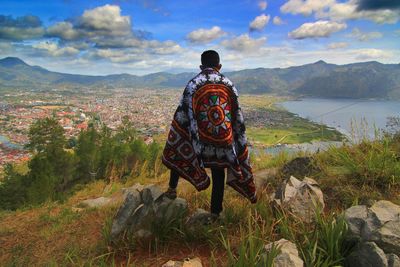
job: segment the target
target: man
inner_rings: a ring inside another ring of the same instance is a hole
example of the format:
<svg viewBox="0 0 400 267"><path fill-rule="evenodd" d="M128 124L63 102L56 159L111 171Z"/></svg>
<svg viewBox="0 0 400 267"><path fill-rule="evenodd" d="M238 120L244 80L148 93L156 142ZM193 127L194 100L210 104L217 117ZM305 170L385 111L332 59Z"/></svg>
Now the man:
<svg viewBox="0 0 400 267"><path fill-rule="evenodd" d="M227 171L227 183L253 203L257 201L251 166L250 165L243 116L238 101L238 93L231 81L219 72L222 66L217 51L209 50L202 53L201 58L201 72L188 82L174 116L163 153L163 163L171 169L169 185L169 189L165 192L166 196L172 199L176 198L176 191L179 175L193 184L198 191L208 188L210 179L204 168L211 168L213 182L211 200L211 213L216 219L222 210L225 179L225 167Z"/></svg>

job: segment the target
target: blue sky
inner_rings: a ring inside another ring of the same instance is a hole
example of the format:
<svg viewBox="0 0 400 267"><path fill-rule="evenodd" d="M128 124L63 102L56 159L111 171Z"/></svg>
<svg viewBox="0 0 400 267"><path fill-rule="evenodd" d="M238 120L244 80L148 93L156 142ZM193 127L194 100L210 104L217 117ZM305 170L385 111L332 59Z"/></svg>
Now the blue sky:
<svg viewBox="0 0 400 267"><path fill-rule="evenodd" d="M338 64L375 60L384 63L400 63L400 0L281 0L259 1L250 0L212 1L134 0L102 1L88 0L84 1L68 0L36 1L21 0L17 1L1 0L0 19L0 57L16 56L33 65L39 65L51 70L70 73L97 74L130 73L139 75L161 71L177 72L198 70L200 54L205 49L216 49L220 54L224 70L235 70L262 67L285 67L310 63L320 60Z"/></svg>

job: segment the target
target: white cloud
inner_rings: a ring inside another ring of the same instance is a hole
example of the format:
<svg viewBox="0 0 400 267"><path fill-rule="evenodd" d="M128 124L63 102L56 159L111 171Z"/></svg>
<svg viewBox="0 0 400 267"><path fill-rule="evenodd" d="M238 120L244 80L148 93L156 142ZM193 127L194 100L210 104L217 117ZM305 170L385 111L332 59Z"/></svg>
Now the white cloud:
<svg viewBox="0 0 400 267"><path fill-rule="evenodd" d="M90 10L85 10L78 24L80 28L86 29L89 33L98 31L105 35L116 36L125 36L131 34L131 21L129 16L122 16L120 7L115 5L111 5L107 4Z"/></svg>
<svg viewBox="0 0 400 267"><path fill-rule="evenodd" d="M175 54L181 52L182 52L183 48L178 44L173 41L169 40L162 42L155 40L150 41L146 42L148 47L151 48L151 53L163 55L171 54Z"/></svg>
<svg viewBox="0 0 400 267"><path fill-rule="evenodd" d="M258 49L264 45L267 39L266 37L261 37L257 39L250 38L248 34L244 34L229 40L225 40L221 42L221 45L230 50L233 50L241 52L257 52Z"/></svg>
<svg viewBox="0 0 400 267"><path fill-rule="evenodd" d="M190 32L187 36L187 38L190 42L195 43L208 43L225 35L227 34L220 28L221 27L215 26L210 29L205 29L201 28L197 30Z"/></svg>
<svg viewBox="0 0 400 267"><path fill-rule="evenodd" d="M400 16L398 12L388 9L372 11L357 11L358 4L357 0L349 0L348 2L340 3L336 3L330 7L328 11L317 14L317 17L324 18L329 18L335 20L363 19L370 20L380 24L386 24L384 23L393 24L399 20Z"/></svg>
<svg viewBox="0 0 400 267"><path fill-rule="evenodd" d="M286 23L278 16L274 16L273 20L273 24L277 25L281 25Z"/></svg>
<svg viewBox="0 0 400 267"><path fill-rule="evenodd" d="M332 20L341 21L353 19L366 19L381 24L387 23L392 24L396 23L400 18L400 12L388 9L370 10L358 10L359 0L349 0L346 2L339 2L336 0L288 0L280 9L282 13L301 14L307 16L314 14L316 18L328 18Z"/></svg>
<svg viewBox="0 0 400 267"><path fill-rule="evenodd" d="M10 27L0 27L0 39L6 39L18 41L29 39L32 39L41 37L44 33L44 29L41 27L30 28Z"/></svg>
<svg viewBox="0 0 400 267"><path fill-rule="evenodd" d="M263 11L266 10L266 9L268 5L269 4L265 1L260 1L258 4L258 6L262 12Z"/></svg>
<svg viewBox="0 0 400 267"><path fill-rule="evenodd" d="M132 57L124 57L117 52L108 49L118 50L132 54L132 50L138 53L163 55L181 52L182 48L179 44L170 40L166 41L148 40L136 35L132 28L131 17L122 15L120 7L115 5L105 5L93 9L85 10L81 16L74 19L73 22L65 21L54 24L47 29L47 37L53 37L60 38L66 46L68 45L73 48L82 50L86 52L94 58L108 58L114 62L130 61ZM96 53L97 48L100 52Z"/></svg>
<svg viewBox="0 0 400 267"><path fill-rule="evenodd" d="M68 41L82 39L90 40L92 42L99 43L103 42L106 43L111 40L114 44L118 41L122 42L129 38L135 38L132 29L130 16L122 16L120 7L115 5L107 5L109 4L92 9L85 10L82 16L75 18L73 23L67 21L59 22L47 28L47 36L52 37L57 37Z"/></svg>
<svg viewBox="0 0 400 267"><path fill-rule="evenodd" d="M31 46L34 48L42 51L47 53L49 55L54 57L65 56L73 56L79 53L79 50L73 47L67 46L63 47L59 47L58 43L46 41L44 42L40 42Z"/></svg>
<svg viewBox="0 0 400 267"><path fill-rule="evenodd" d="M358 40L363 42L368 41L372 39L378 39L383 37L383 34L380 32L362 32L358 27L354 28L349 36L357 39Z"/></svg>
<svg viewBox="0 0 400 267"><path fill-rule="evenodd" d="M73 40L77 39L81 35L74 27L70 22L63 21L51 26L47 29L47 35L52 36L60 37L61 39L68 40Z"/></svg>
<svg viewBox="0 0 400 267"><path fill-rule="evenodd" d="M20 41L28 39L33 39L42 37L44 33L44 29L41 22L40 18L36 16L28 15L20 17L13 18L12 16L8 16L0 15L0 40Z"/></svg>
<svg viewBox="0 0 400 267"><path fill-rule="evenodd" d="M261 15L256 17L250 24L250 30L254 31L255 30L262 30L268 23L270 19L270 16L268 15L263 14Z"/></svg>
<svg viewBox="0 0 400 267"><path fill-rule="evenodd" d="M288 34L290 38L297 39L315 38L320 37L328 37L333 33L340 31L346 28L348 26L344 23L341 23L329 21L316 21L318 22L310 23L305 23L303 24L298 28Z"/></svg>
<svg viewBox="0 0 400 267"><path fill-rule="evenodd" d="M315 12L319 12L331 6L335 3L335 0L289 0L283 5L282 5L280 9L282 13L298 14L302 14L303 15L308 16Z"/></svg>
<svg viewBox="0 0 400 267"><path fill-rule="evenodd" d="M394 55L389 51L385 51L380 49L359 49L356 54L356 56L355 58L359 60L381 60L385 58L390 58Z"/></svg>
<svg viewBox="0 0 400 267"><path fill-rule="evenodd" d="M336 43L331 43L327 46L329 50L330 49L340 49L348 47L350 45L346 42L334 42Z"/></svg>

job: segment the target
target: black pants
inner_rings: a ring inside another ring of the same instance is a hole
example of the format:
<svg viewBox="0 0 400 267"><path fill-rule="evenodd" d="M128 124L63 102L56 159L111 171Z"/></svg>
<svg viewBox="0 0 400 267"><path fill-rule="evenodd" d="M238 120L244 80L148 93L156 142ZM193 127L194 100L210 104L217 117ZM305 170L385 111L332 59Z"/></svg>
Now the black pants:
<svg viewBox="0 0 400 267"><path fill-rule="evenodd" d="M223 168L211 168L212 176L212 183L211 206L211 213L218 214L223 210L222 204L223 200L224 193L225 177L225 169ZM171 170L170 176L169 187L173 188L177 188L179 178L179 174L175 171Z"/></svg>

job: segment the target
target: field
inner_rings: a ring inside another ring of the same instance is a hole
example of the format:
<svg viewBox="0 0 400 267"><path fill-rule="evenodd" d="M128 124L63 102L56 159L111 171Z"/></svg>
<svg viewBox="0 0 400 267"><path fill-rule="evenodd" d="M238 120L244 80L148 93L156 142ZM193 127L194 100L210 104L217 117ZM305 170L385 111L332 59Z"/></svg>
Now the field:
<svg viewBox="0 0 400 267"><path fill-rule="evenodd" d="M282 97L266 95L245 95L240 97L240 102L243 107L248 138L254 146L272 146L280 144L292 144L316 141L341 141L344 137L337 131L324 125L318 124L306 119L299 117L295 114L289 112L280 107L278 103L288 100L288 97Z"/></svg>

